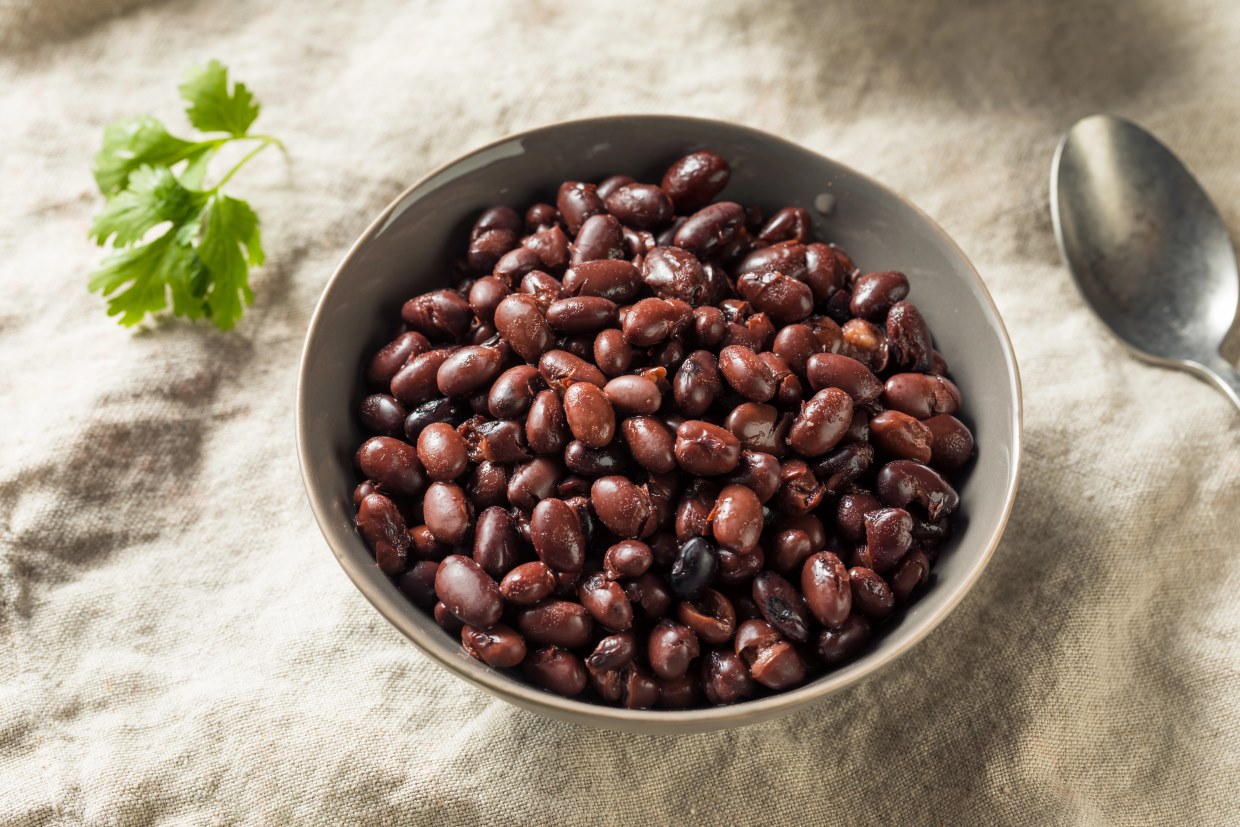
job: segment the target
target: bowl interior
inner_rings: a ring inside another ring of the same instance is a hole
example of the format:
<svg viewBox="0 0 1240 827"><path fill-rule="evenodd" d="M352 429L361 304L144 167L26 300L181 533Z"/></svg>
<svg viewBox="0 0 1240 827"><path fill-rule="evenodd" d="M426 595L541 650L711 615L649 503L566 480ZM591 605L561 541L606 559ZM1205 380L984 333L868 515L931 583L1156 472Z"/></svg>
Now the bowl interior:
<svg viewBox="0 0 1240 827"><path fill-rule="evenodd" d="M828 159L774 136L731 124L677 117L632 116L569 122L504 139L439 168L398 198L370 227L347 256L325 290L309 332L303 359L297 407L299 456L312 509L338 561L365 595L393 624L442 665L516 704L569 721L651 732L706 730L762 721L848 686L920 640L956 603L979 574L998 540L1015 494L1019 447L1020 401L1015 361L1001 321L977 274L953 242L924 214L883 186ZM936 565L933 584L861 659L797 690L725 708L677 712L623 710L566 699L536 689L473 660L425 614L410 604L378 570L352 523L353 451L365 436L352 416L363 390L359 372L366 358L391 337L404 299L447 284L448 260L462 250L469 226L480 209L499 203L520 207L538 200L553 201L558 182L568 179L595 181L617 172L656 183L667 165L682 154L708 146L730 160L733 176L721 197L771 210L790 205L805 207L814 215L817 239L839 243L864 270L898 269L910 276L911 298L923 312L964 396L967 423L975 432L979 455L960 488L961 506L956 535ZM825 194L834 205L825 217L814 209Z"/></svg>

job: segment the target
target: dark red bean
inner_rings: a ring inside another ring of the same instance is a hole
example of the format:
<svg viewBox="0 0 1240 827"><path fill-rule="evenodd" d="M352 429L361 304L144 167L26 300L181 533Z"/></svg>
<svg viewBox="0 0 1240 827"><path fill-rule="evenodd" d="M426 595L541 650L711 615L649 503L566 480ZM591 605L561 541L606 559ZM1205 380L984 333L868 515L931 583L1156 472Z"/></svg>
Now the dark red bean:
<svg viewBox="0 0 1240 827"><path fill-rule="evenodd" d="M668 582L673 593L683 600L694 600L713 582L719 566L718 552L711 544L701 537L693 537L682 544L677 553L668 578Z"/></svg>
<svg viewBox="0 0 1240 827"><path fill-rule="evenodd" d="M417 456L415 448L407 443L391 437L377 436L366 441L358 450L355 456L355 464L363 477L373 481L383 490L407 496L415 496L421 493L426 484L425 472Z"/></svg>
<svg viewBox="0 0 1240 827"><path fill-rule="evenodd" d="M683 213L697 208L709 202L723 190L730 176L730 168L726 160L710 150L701 150L680 158L666 171L662 179L661 187L673 201L677 212Z"/></svg>
<svg viewBox="0 0 1240 827"><path fill-rule="evenodd" d="M555 225L560 219L559 213L553 205L545 203L537 203L528 208L525 215L525 228L527 232L535 232Z"/></svg>
<svg viewBox="0 0 1240 827"><path fill-rule="evenodd" d="M883 385L868 367L855 359L837 353L818 353L808 359L806 365L807 376L811 388L817 392L827 388L837 388L847 393L856 405L865 405L877 399L883 392Z"/></svg>
<svg viewBox="0 0 1240 827"><path fill-rule="evenodd" d="M918 419L925 419L942 414L955 414L959 409L961 398L960 391L954 383L941 376L917 373L899 373L889 378L882 392L882 401L885 406Z"/></svg>
<svg viewBox="0 0 1240 827"><path fill-rule="evenodd" d="M517 627L527 641L537 645L552 645L574 650L588 644L593 630L593 623L589 612L581 604L564 600L549 600L521 610L517 615Z"/></svg>
<svg viewBox="0 0 1240 827"><path fill-rule="evenodd" d="M423 501L423 512L427 527L438 541L451 545L457 545L465 539L473 523L473 504L459 485L448 482L434 482L427 488ZM485 623L477 623L473 625L490 625ZM467 622L472 622L465 618L461 618Z"/></svg>
<svg viewBox="0 0 1240 827"><path fill-rule="evenodd" d="M830 493L838 493L859 479L873 464L875 453L874 448L867 442L852 442L839 447L815 463L812 469L816 476L823 482Z"/></svg>
<svg viewBox="0 0 1240 827"><path fill-rule="evenodd" d="M585 538L575 511L562 500L554 498L542 500L533 510L530 520L531 539L535 550L541 560L551 568L559 571L574 572L580 571L584 563L586 550Z"/></svg>
<svg viewBox="0 0 1240 827"><path fill-rule="evenodd" d="M490 387L487 399L487 409L492 416L502 419L516 419L525 414L542 385L541 376L537 369L530 365L517 365L503 372Z"/></svg>
<svg viewBox="0 0 1240 827"><path fill-rule="evenodd" d="M536 561L518 565L505 574L499 585L500 592L505 600L516 605L531 605L539 602L550 596L556 587L556 579L551 569L541 562Z"/></svg>
<svg viewBox="0 0 1240 827"><path fill-rule="evenodd" d="M542 500L552 496L556 493L557 486L564 473L564 468L558 460L546 457L538 457L528 462L517 466L510 475L507 488L507 500L514 506L530 511Z"/></svg>
<svg viewBox="0 0 1240 827"><path fill-rule="evenodd" d="M777 381L770 367L753 350L735 345L725 347L720 351L718 359L719 368L725 380L740 395L752 401L765 402L774 397L777 387Z"/></svg>
<svg viewBox="0 0 1240 827"><path fill-rule="evenodd" d="M459 426L458 431L465 441L469 458L473 462L509 463L527 460L530 456L523 429L520 423L512 420L488 420L481 416L476 416Z"/></svg>
<svg viewBox="0 0 1240 827"><path fill-rule="evenodd" d="M635 182L635 179L626 175L619 174L607 177L597 185L597 195L604 200L613 192L622 187Z"/></svg>
<svg viewBox="0 0 1240 827"><path fill-rule="evenodd" d="M397 436L403 433L404 422L408 414L403 405L395 398L386 394L373 394L366 397L359 407L359 418L363 426L375 433L388 436Z"/></svg>
<svg viewBox="0 0 1240 827"><path fill-rule="evenodd" d="M441 560L451 552L452 548L436 539L425 525L419 525L410 528L408 533L412 543L411 551L419 560Z"/></svg>
<svg viewBox="0 0 1240 827"><path fill-rule="evenodd" d="M501 370L503 356L497 348L480 346L467 346L454 351L441 365L437 373L437 382L439 390L444 396L467 396L481 389L490 387Z"/></svg>
<svg viewBox="0 0 1240 827"><path fill-rule="evenodd" d="M704 659L702 677L703 692L708 702L714 705L727 705L739 702L752 696L756 688L754 681L745 663L734 653L726 651L710 651Z"/></svg>
<svg viewBox="0 0 1240 827"><path fill-rule="evenodd" d="M546 319L554 329L570 333L591 333L615 324L617 320L617 307L614 301L596 296L577 296L557 300L551 303L546 312Z"/></svg>
<svg viewBox="0 0 1240 827"><path fill-rule="evenodd" d="M563 454L565 466L574 473L593 478L602 476L625 473L629 467L627 453L614 441L603 449L592 449L579 441L574 440L567 445Z"/></svg>
<svg viewBox="0 0 1240 827"><path fill-rule="evenodd" d="M641 275L644 282L658 297L679 299L695 307L710 300L711 286L702 264L695 255L678 247L658 246L648 252L643 260Z"/></svg>
<svg viewBox="0 0 1240 827"><path fill-rule="evenodd" d="M433 608L433 616L438 625L451 635L459 635L464 625L459 619L449 611L444 603L438 601Z"/></svg>
<svg viewBox="0 0 1240 827"><path fill-rule="evenodd" d="M781 486L772 501L777 510L789 515L806 514L819 506L828 491L814 475L806 463L796 459L783 462L781 466Z"/></svg>
<svg viewBox="0 0 1240 827"><path fill-rule="evenodd" d="M528 274L545 266L542 259L535 250L524 247L519 247L506 253L500 257L492 271L492 276L501 281L511 290L521 283Z"/></svg>
<svg viewBox="0 0 1240 827"><path fill-rule="evenodd" d="M511 668L517 666L525 659L526 653L525 642L522 637L509 627L498 624L488 629L480 629L467 625L463 627L461 632L462 646L470 655L495 668Z"/></svg>
<svg viewBox="0 0 1240 827"><path fill-rule="evenodd" d="M420 354L414 357L396 373L390 384L391 394L407 406L416 406L440 395L437 383L437 374L440 367L449 357L453 351L445 349L437 349Z"/></svg>
<svg viewBox="0 0 1240 827"><path fill-rule="evenodd" d="M877 493L882 502L891 507L904 508L914 501L925 509L931 521L935 521L954 512L959 504L959 497L955 490L944 478L931 468L912 460L895 460L885 465L879 472L876 482Z"/></svg>
<svg viewBox="0 0 1240 827"><path fill-rule="evenodd" d="M824 305L838 292L844 288L846 273L837 253L829 246L821 243L812 243L807 245L805 252L806 272L800 278L810 286L817 304Z"/></svg>
<svg viewBox="0 0 1240 827"><path fill-rule="evenodd" d="M736 629L736 614L732 603L720 592L707 588L696 600L680 602L677 608L677 617L681 623L693 630L697 637L706 642L715 645L722 645L731 641Z"/></svg>
<svg viewBox="0 0 1240 827"><path fill-rule="evenodd" d="M648 544L638 540L624 540L608 548L604 558L604 571L608 577L615 579L639 577L649 569L653 562L653 554Z"/></svg>
<svg viewBox="0 0 1240 827"><path fill-rule="evenodd" d="M398 371L412 358L431 349L431 344L424 335L416 331L408 331L398 336L374 355L368 365L366 372L366 380L376 386L387 387Z"/></svg>
<svg viewBox="0 0 1240 827"><path fill-rule="evenodd" d="M771 272L744 274L737 279L737 292L759 311L768 314L776 323L789 324L799 322L809 317L813 311L814 300L810 288L802 282L777 271Z"/></svg>
<svg viewBox="0 0 1240 827"><path fill-rule="evenodd" d="M840 353L843 347L843 334L842 329L834 320L827 316L813 316L806 323L811 329L819 343L822 352L831 353Z"/></svg>
<svg viewBox="0 0 1240 827"><path fill-rule="evenodd" d="M631 456L641 466L652 473L665 474L674 471L677 464L675 452L676 437L666 425L655 417L647 416L632 416L621 423L621 433Z"/></svg>
<svg viewBox="0 0 1240 827"><path fill-rule="evenodd" d="M956 470L968 462L973 453L974 445L973 436L967 427L955 417L948 414L942 414L925 419L922 423L932 434L932 454L930 462L933 466L946 471Z"/></svg>
<svg viewBox="0 0 1240 827"><path fill-rule="evenodd" d="M919 310L911 302L901 301L893 305L887 315L886 330L891 366L901 371L928 372L933 366L933 343L929 329Z"/></svg>
<svg viewBox="0 0 1240 827"><path fill-rule="evenodd" d="M401 575L397 585L401 592L420 608L427 611L431 610L438 600L434 591L434 581L438 567L438 562L429 560L421 560L413 565L408 571Z"/></svg>
<svg viewBox="0 0 1240 827"><path fill-rule="evenodd" d="M811 514L803 515L781 515L774 521L773 527L778 530L788 530L793 529L802 531L809 536L812 550L817 551L823 550L827 543L827 535L826 530L822 522L818 517Z"/></svg>
<svg viewBox="0 0 1240 827"><path fill-rule="evenodd" d="M772 690L781 691L797 685L805 679L806 668L803 660L794 647L786 641L780 641L759 650L753 662L749 665L750 673L755 681Z"/></svg>
<svg viewBox="0 0 1240 827"><path fill-rule="evenodd" d="M620 304L630 302L638 293L642 284L640 273L633 264L622 259L599 259L572 265L564 275L563 286L570 296L592 296L605 298Z"/></svg>
<svg viewBox="0 0 1240 827"><path fill-rule="evenodd" d="M821 351L821 345L809 326L802 324L794 324L783 327L777 334L772 347L774 353L782 358L792 371L802 377L807 377L807 363L810 357Z"/></svg>
<svg viewBox="0 0 1240 827"><path fill-rule="evenodd" d="M465 335L473 318L473 312L468 302L460 295L454 291L444 289L430 292L409 300L402 306L401 315L405 323L432 340L457 339ZM489 272L490 266L485 269Z"/></svg>
<svg viewBox="0 0 1240 827"><path fill-rule="evenodd" d="M742 657L746 662L751 664L762 650L784 640L776 629L764 620L758 619L747 619L738 626L735 636L733 648L736 654Z"/></svg>
<svg viewBox="0 0 1240 827"><path fill-rule="evenodd" d="M521 232L523 225L521 217L511 208L507 206L494 206L483 211L474 223L470 233L470 238L475 239L487 232L493 230L505 230L515 233Z"/></svg>
<svg viewBox="0 0 1240 827"><path fill-rule="evenodd" d="M757 234L758 240L765 244L773 244L790 240L804 243L808 241L812 232L812 220L807 210L799 207L786 207L776 212L765 224Z"/></svg>
<svg viewBox="0 0 1240 827"><path fill-rule="evenodd" d="M557 193L556 206L569 233L575 237L588 217L604 212L603 200L598 196L595 185L586 183L569 181L562 184Z"/></svg>
<svg viewBox="0 0 1240 827"><path fill-rule="evenodd" d="M763 510L761 502L753 491L740 485L728 485L722 489L710 515L712 534L719 547L743 554L753 551L758 546L763 526Z"/></svg>
<svg viewBox="0 0 1240 827"><path fill-rule="evenodd" d="M601 448L610 443L615 434L616 420L615 415L607 396L599 387L585 382L579 382L568 387L565 392L563 406L569 427L574 437L589 448Z"/></svg>
<svg viewBox="0 0 1240 827"><path fill-rule="evenodd" d="M618 376L629 370L633 359L633 352L631 347L625 340L621 331L617 329L602 330L595 339L593 347L594 360L601 372L608 376Z"/></svg>
<svg viewBox="0 0 1240 827"><path fill-rule="evenodd" d="M856 542L863 540L865 534L864 515L882 507L880 501L871 494L846 494L839 499L836 514L836 521L841 533L846 539Z"/></svg>
<svg viewBox="0 0 1240 827"><path fill-rule="evenodd" d="M647 646L648 657L652 669L656 676L666 679L678 678L688 673L691 662L700 655L700 645L696 636L689 627L669 621L662 621L651 631Z"/></svg>
<svg viewBox="0 0 1240 827"><path fill-rule="evenodd" d="M433 423L425 428L418 437L417 450L418 457L430 480L447 481L455 479L466 470L468 459L466 444L453 426L446 423Z"/></svg>
<svg viewBox="0 0 1240 827"><path fill-rule="evenodd" d="M582 604L599 625L612 632L621 632L629 629L633 621L633 610L632 605L620 584L609 580L600 572L584 578L578 586L578 596Z"/></svg>
<svg viewBox="0 0 1240 827"><path fill-rule="evenodd" d="M840 626L846 620L852 609L852 592L848 572L842 561L834 553L823 551L808 558L801 570L801 588L807 606L818 622L828 627Z"/></svg>
<svg viewBox="0 0 1240 827"><path fill-rule="evenodd" d="M703 480L694 480L681 498L676 510L674 524L676 540L683 542L695 537L710 535L710 515L720 490L710 482Z"/></svg>
<svg viewBox="0 0 1240 827"><path fill-rule="evenodd" d="M718 202L702 208L690 216L675 233L673 244L694 254L700 258L705 258L713 255L726 247L744 228L744 210L740 205L733 202Z"/></svg>
<svg viewBox="0 0 1240 827"><path fill-rule="evenodd" d="M703 348L717 348L723 339L726 330L726 321L720 308L710 306L694 307L693 339L696 345Z"/></svg>
<svg viewBox="0 0 1240 827"><path fill-rule="evenodd" d="M520 544L511 515L506 509L498 506L491 506L478 515L472 554L474 560L488 575L498 580L517 565L521 552Z"/></svg>
<svg viewBox="0 0 1240 827"><path fill-rule="evenodd" d="M839 627L825 629L819 636L817 643L817 651L822 660L831 665L839 665L854 659L865 647L869 641L871 633L870 623L863 615L852 614Z"/></svg>
<svg viewBox="0 0 1240 827"><path fill-rule="evenodd" d="M689 473L699 476L710 476L728 473L736 468L740 455L740 444L738 439L725 429L702 420L688 420L678 427L675 448L675 456L680 467Z"/></svg>
<svg viewBox="0 0 1240 827"><path fill-rule="evenodd" d="M737 468L720 480L727 484L737 484L750 489L763 505L772 498L781 486L781 465L779 460L771 454L749 450L742 450Z"/></svg>
<svg viewBox="0 0 1240 827"><path fill-rule="evenodd" d="M526 437L530 449L537 454L560 454L569 442L571 437L560 398L554 391L548 390L537 394L531 404L526 421Z"/></svg>
<svg viewBox="0 0 1240 827"><path fill-rule="evenodd" d="M645 298L632 305L620 318L621 327L625 340L634 347L649 347L660 343L682 331L692 322L692 309L687 303L673 299Z"/></svg>
<svg viewBox="0 0 1240 827"><path fill-rule="evenodd" d="M854 282L850 308L854 316L870 319L877 319L884 316L893 304L905 298L909 291L909 283L905 274L894 271L885 271L862 275Z"/></svg>
<svg viewBox="0 0 1240 827"><path fill-rule="evenodd" d="M436 422L445 422L456 427L470 416L468 409L462 400L440 398L425 402L411 410L404 423L404 433L408 441L415 442L425 428Z"/></svg>
<svg viewBox="0 0 1240 827"><path fill-rule="evenodd" d="M873 371L880 372L885 370L889 357L889 350L884 329L865 319L855 318L846 322L841 329L843 340L842 352L864 363Z"/></svg>
<svg viewBox="0 0 1240 827"><path fill-rule="evenodd" d="M698 417L704 414L723 393L723 382L715 355L703 349L690 354L677 370L673 384L673 395L680 412L686 417Z"/></svg>
<svg viewBox="0 0 1240 827"><path fill-rule="evenodd" d="M499 304L511 291L510 285L502 279L494 276L486 276L475 281L469 292L469 304L477 318L488 324L493 323L495 311Z"/></svg>
<svg viewBox="0 0 1240 827"><path fill-rule="evenodd" d="M590 501L596 514L606 527L619 537L627 538L649 537L657 527L651 502L647 491L624 476L613 475L601 477L594 482L591 488Z"/></svg>
<svg viewBox="0 0 1240 827"><path fill-rule="evenodd" d="M683 709L693 706L698 703L700 696L700 676L696 675L685 674L678 678L672 679L656 679L659 691L658 703L660 707L670 709Z"/></svg>
<svg viewBox="0 0 1240 827"><path fill-rule="evenodd" d="M804 244L794 241L788 241L760 248L749 253L736 265L737 277L752 273L763 273L780 272L789 277L800 280L804 278L807 272L806 255L807 249Z"/></svg>
<svg viewBox="0 0 1240 827"><path fill-rule="evenodd" d="M847 393L837 388L827 388L819 392L804 405L788 432L788 444L793 450L806 457L820 456L828 452L840 442L847 432L853 416L853 401Z"/></svg>
<svg viewBox="0 0 1240 827"><path fill-rule="evenodd" d="M465 624L486 629L496 624L502 615L503 603L497 584L473 559L455 554L447 557L440 563L436 573L435 590L439 598L451 613Z"/></svg>
<svg viewBox="0 0 1240 827"><path fill-rule="evenodd" d="M933 434L929 428L917 419L895 410L888 410L880 413L871 420L868 426L874 443L889 455L899 458L912 459L924 463L931 462Z"/></svg>
<svg viewBox="0 0 1240 827"><path fill-rule="evenodd" d="M764 545L770 555L769 567L785 576L796 576L806 559L810 557L814 550L812 541L808 533L799 529L784 529L765 541Z"/></svg>
<svg viewBox="0 0 1240 827"><path fill-rule="evenodd" d="M781 412L773 406L761 403L745 402L730 411L723 424L740 442L744 448L778 457L782 457L786 452L788 434L792 424L793 418L790 414Z"/></svg>
<svg viewBox="0 0 1240 827"><path fill-rule="evenodd" d="M860 613L872 620L881 620L890 613L894 605L894 597L889 587L882 577L872 570L864 567L853 567L848 571L852 594L853 604Z"/></svg>
<svg viewBox="0 0 1240 827"><path fill-rule="evenodd" d="M623 415L643 414L648 415L657 412L662 402L662 398L658 385L649 379L638 375L626 375L610 380L604 387L604 391L613 408Z"/></svg>
<svg viewBox="0 0 1240 827"><path fill-rule="evenodd" d="M913 549L902 558L889 578L890 586L896 602L906 602L913 591L928 580L930 564L928 557L921 550Z"/></svg>
<svg viewBox="0 0 1240 827"><path fill-rule="evenodd" d="M601 389L606 383L606 378L598 368L581 358L567 351L561 350L548 350L538 361L539 371L548 387L564 389L575 383L585 382L596 386Z"/></svg>
<svg viewBox="0 0 1240 827"><path fill-rule="evenodd" d="M673 213L673 205L669 195L657 186L635 183L630 183L616 189L605 197L606 210L626 225L646 230L655 230L665 225L671 220Z"/></svg>
<svg viewBox="0 0 1240 827"><path fill-rule="evenodd" d="M533 251L538 255L542 268L553 274L562 272L568 262L569 248L569 242L568 237L559 225L553 225L524 238L523 246Z"/></svg>
<svg viewBox="0 0 1240 827"><path fill-rule="evenodd" d="M550 348L553 340L549 325L537 300L532 296L524 294L513 294L503 299L495 310L494 324L501 335L521 358L528 362L534 362L546 351Z"/></svg>
<svg viewBox="0 0 1240 827"><path fill-rule="evenodd" d="M553 646L537 650L529 655L522 665L523 673L537 685L554 693L570 697L580 694L587 686L587 674L580 658L568 651Z"/></svg>
<svg viewBox="0 0 1240 827"><path fill-rule="evenodd" d="M538 270L534 270L524 276L520 283L520 293L532 296L538 303L540 310L545 313L550 304L566 295L565 287L557 278L548 273Z"/></svg>
<svg viewBox="0 0 1240 827"><path fill-rule="evenodd" d="M589 217L583 224L572 246L570 261L574 265L596 260L625 258L624 234L620 221L611 215L600 214Z"/></svg>
<svg viewBox="0 0 1240 827"><path fill-rule="evenodd" d="M640 576L635 580L625 584L626 592L632 603L639 606L649 618L658 618L664 616L672 604L674 598L664 578L649 572Z"/></svg>
<svg viewBox="0 0 1240 827"><path fill-rule="evenodd" d="M782 633L785 637L798 642L805 642L809 636L809 619L805 604L800 595L788 581L773 571L762 571L754 578L752 596L764 619Z"/></svg>
<svg viewBox="0 0 1240 827"><path fill-rule="evenodd" d="M756 573L762 569L765 564L765 555L760 547L749 554L741 555L725 550L719 552L720 562L719 571L716 579L718 583L724 586L747 585Z"/></svg>
<svg viewBox="0 0 1240 827"><path fill-rule="evenodd" d="M377 493L372 493L363 497L358 507L356 523L363 537L374 553L380 570L391 577L403 573L407 562L410 540L404 520L395 504L389 498Z"/></svg>

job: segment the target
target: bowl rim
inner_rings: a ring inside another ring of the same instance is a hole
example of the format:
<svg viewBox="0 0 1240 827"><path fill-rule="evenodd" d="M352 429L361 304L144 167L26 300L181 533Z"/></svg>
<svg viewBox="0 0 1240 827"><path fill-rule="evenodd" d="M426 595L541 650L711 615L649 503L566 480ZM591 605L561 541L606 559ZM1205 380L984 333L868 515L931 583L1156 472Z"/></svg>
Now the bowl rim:
<svg viewBox="0 0 1240 827"><path fill-rule="evenodd" d="M735 122L689 116L635 113L562 120L507 134L462 153L429 170L395 196L346 251L319 296L306 333L299 364L294 415L298 463L305 492L317 524L334 557L364 598L391 624L439 666L514 705L559 717L619 730L646 723L665 723L670 731L703 731L724 726L743 726L769 720L849 688L900 658L940 625L976 583L994 555L1012 513L1019 484L1024 424L1022 383L1010 336L991 294L971 260L937 222L904 195L854 168L788 139ZM661 123L695 124L705 130L721 127L816 155L910 209L959 258L977 290L984 311L988 311L997 328L1014 401L1010 480L1006 484L1002 513L976 564L953 588L940 608L923 618L905 640L879 658L860 657L846 667L796 689L726 706L683 710L650 709L632 710L552 694L493 669L470 670L456 658L446 657L420 640L418 628L405 623L406 602L402 594L386 594L371 588L360 561L335 542L336 524L328 510L329 499L312 478L308 460L311 449L306 428L310 378L309 347L320 331L328 299L338 287L344 273L361 250L380 233L413 192L450 169L509 142L567 127L635 121L648 121L654 127Z"/></svg>

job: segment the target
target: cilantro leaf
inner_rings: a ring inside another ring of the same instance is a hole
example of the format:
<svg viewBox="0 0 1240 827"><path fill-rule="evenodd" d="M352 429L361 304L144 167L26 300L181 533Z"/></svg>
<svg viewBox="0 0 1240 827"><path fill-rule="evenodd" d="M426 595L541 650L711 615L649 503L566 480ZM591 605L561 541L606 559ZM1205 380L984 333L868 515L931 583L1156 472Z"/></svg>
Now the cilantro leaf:
<svg viewBox="0 0 1240 827"><path fill-rule="evenodd" d="M187 276L193 266L194 253L191 247L178 242L175 228L171 228L150 243L126 249L107 259L102 268L93 275L88 288L108 296L108 315L121 317L117 320L124 326L135 326L149 313L154 314L166 307L166 287L170 278Z"/></svg>
<svg viewBox="0 0 1240 827"><path fill-rule="evenodd" d="M212 196L208 202L201 221L198 254L209 271L213 282L206 299L212 321L222 329L230 329L242 315L244 305L252 304L253 294L247 279L249 265L260 266L264 259L257 216L246 202L218 194Z"/></svg>
<svg viewBox="0 0 1240 827"><path fill-rule="evenodd" d="M128 188L110 199L102 211L95 218L89 235L101 246L107 244L110 238L115 246L122 246L141 240L150 229L166 221L180 224L194 217L200 211L204 195L189 192L166 167L141 166L130 176Z"/></svg>
<svg viewBox="0 0 1240 827"><path fill-rule="evenodd" d="M149 115L117 121L105 128L103 146L95 157L94 177L103 195L112 195L125 188L132 173L143 165L169 166L188 156L197 145L171 135L160 121Z"/></svg>
<svg viewBox="0 0 1240 827"><path fill-rule="evenodd" d="M228 70L219 61L213 60L204 67L197 67L188 74L185 81L179 88L180 94L188 104L186 111L191 124L203 132L226 132L234 136L245 136L259 113L260 107L244 83L236 82L230 94L228 82Z"/></svg>

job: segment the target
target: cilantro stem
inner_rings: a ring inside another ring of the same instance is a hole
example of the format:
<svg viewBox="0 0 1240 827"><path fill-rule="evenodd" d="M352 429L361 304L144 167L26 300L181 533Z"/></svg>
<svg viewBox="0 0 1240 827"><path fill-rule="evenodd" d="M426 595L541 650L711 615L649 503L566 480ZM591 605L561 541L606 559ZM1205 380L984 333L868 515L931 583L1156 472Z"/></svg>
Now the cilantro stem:
<svg viewBox="0 0 1240 827"><path fill-rule="evenodd" d="M237 140L250 139L261 140L260 144L240 159L221 179L209 192L213 194L217 192L247 163L254 157L270 145L277 145L283 152L284 144L274 137L262 135L251 135Z"/></svg>

